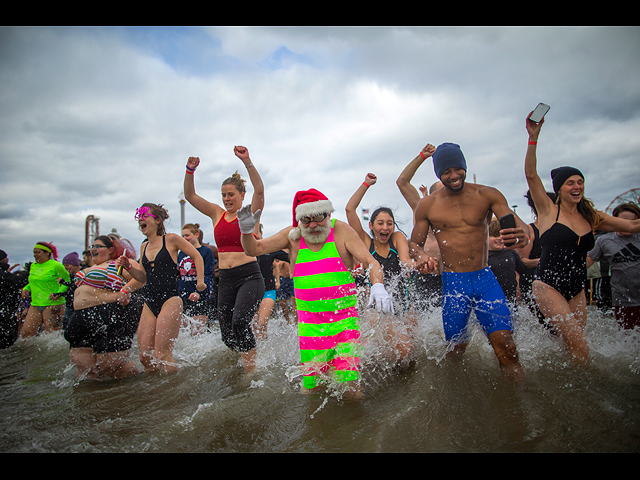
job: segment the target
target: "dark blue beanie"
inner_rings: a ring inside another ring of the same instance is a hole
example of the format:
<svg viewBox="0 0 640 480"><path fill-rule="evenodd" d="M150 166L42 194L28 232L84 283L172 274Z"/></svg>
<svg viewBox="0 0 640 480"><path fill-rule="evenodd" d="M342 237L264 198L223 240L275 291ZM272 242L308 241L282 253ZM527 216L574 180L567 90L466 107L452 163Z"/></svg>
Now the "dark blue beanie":
<svg viewBox="0 0 640 480"><path fill-rule="evenodd" d="M554 191L557 195L560 188L565 182L568 178L574 175L580 175L584 181L584 176L581 171L574 167L568 166L564 166L556 168L551 171L551 177Z"/></svg>
<svg viewBox="0 0 640 480"><path fill-rule="evenodd" d="M444 143L437 147L437 148L433 155L434 170L437 177L440 179L442 173L446 170L453 167L463 168L466 172L467 166L465 158L461 150L459 145L452 143Z"/></svg>

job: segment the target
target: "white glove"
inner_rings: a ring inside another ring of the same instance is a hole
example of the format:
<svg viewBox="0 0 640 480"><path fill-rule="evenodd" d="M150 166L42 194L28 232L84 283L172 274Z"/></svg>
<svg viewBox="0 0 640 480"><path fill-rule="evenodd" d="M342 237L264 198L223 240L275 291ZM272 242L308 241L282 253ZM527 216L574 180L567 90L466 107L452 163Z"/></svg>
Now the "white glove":
<svg viewBox="0 0 640 480"><path fill-rule="evenodd" d="M262 210L258 209L255 213L252 213L252 208L251 204L250 204L243 207L237 211L237 216L240 230L242 234L250 234L254 232L256 224L258 224Z"/></svg>
<svg viewBox="0 0 640 480"><path fill-rule="evenodd" d="M370 296L369 301L367 307L372 307L375 302L378 313L379 312L386 313L394 313L394 309L393 305L392 298L388 293L382 283L377 283L371 286L370 292Z"/></svg>

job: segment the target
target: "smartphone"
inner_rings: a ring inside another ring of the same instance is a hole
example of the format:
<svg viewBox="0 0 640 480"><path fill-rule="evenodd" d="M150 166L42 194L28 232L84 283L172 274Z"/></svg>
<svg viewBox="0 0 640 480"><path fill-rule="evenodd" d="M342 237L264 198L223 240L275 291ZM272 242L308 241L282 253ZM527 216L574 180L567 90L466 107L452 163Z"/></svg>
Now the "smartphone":
<svg viewBox="0 0 640 480"><path fill-rule="evenodd" d="M543 103L539 103L532 113L529 119L534 122L536 123L540 123L550 108L550 106Z"/></svg>
<svg viewBox="0 0 640 480"><path fill-rule="evenodd" d="M514 215L510 213L501 217L499 219L501 230L509 228L516 228L516 224ZM509 243L505 242L504 246L510 246L515 244L517 242L513 241Z"/></svg>

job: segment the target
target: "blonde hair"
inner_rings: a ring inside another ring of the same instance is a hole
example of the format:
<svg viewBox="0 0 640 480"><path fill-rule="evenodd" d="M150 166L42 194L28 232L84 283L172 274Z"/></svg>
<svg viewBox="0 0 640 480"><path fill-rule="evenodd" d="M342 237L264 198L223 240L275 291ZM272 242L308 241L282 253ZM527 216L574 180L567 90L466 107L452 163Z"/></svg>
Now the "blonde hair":
<svg viewBox="0 0 640 480"><path fill-rule="evenodd" d="M192 232L197 237L199 236L200 226L200 225L196 223L197 224L187 223L189 224L185 224L182 226L182 230L188 230Z"/></svg>
<svg viewBox="0 0 640 480"><path fill-rule="evenodd" d="M246 182L237 171L231 176L223 181L222 186L227 185L231 185L235 186L239 193L246 193L246 189L245 184Z"/></svg>
<svg viewBox="0 0 640 480"><path fill-rule="evenodd" d="M489 236L492 237L500 237L500 232L501 228L500 223L498 220L494 218L490 223L489 226Z"/></svg>

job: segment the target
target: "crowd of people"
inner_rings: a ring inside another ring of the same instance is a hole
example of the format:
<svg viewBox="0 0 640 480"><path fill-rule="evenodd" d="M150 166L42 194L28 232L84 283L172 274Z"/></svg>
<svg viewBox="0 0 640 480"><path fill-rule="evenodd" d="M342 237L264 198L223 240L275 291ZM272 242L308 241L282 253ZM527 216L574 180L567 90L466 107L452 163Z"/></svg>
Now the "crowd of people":
<svg viewBox="0 0 640 480"><path fill-rule="evenodd" d="M623 328L640 327L640 210L636 204L620 204L611 216L597 210L584 194L584 176L577 168L564 166L551 170L553 192L546 191L537 171L536 149L544 119L537 123L526 117L528 142L524 165L529 191L525 194L536 221L527 225L512 211L502 193L492 187L466 182L467 162L461 148L456 143L427 144L403 170L395 182L414 213L412 234L407 235L396 226L393 210L382 206L373 212L366 232L357 213L364 197L377 181L376 175L368 172L345 206L346 222L332 218L333 202L317 189L301 190L294 195L291 222L273 236L263 237L260 217L265 205L265 187L246 147L236 146L233 151L245 167L254 192L245 206L246 182L237 171L221 184L221 202L213 202L196 194L195 179L200 158L188 157L184 181L185 199L212 221L216 246L205 244L199 224L184 224L181 235L166 232L164 224L169 215L164 206L145 202L134 214L145 240L138 249L115 234L96 237L83 263L74 252L59 260L54 244L37 241L28 271L13 273L6 254L0 250L2 298L2 348L42 332L63 331L79 379L124 378L140 372L130 353L136 335L140 362L146 372L173 372L178 368L172 350L182 327L189 327L193 335L202 334L213 321L218 323L222 342L240 355L246 374L255 372L257 348L267 337L269 319L276 304L298 327L303 389L312 391L329 380L344 384L351 395L360 396L361 318L372 311L400 363L411 358L415 331L422 312L436 304L441 307L443 329L451 357L462 356L469 341L470 312L474 311L505 376L519 382L525 378L513 336L513 312L521 304L565 344L569 357L579 365L589 362L589 349L585 339L587 266L606 259L611 266L612 299L616 317ZM421 165L430 158L439 182L418 190L410 183ZM513 225L500 225L506 217L513 217Z"/></svg>

